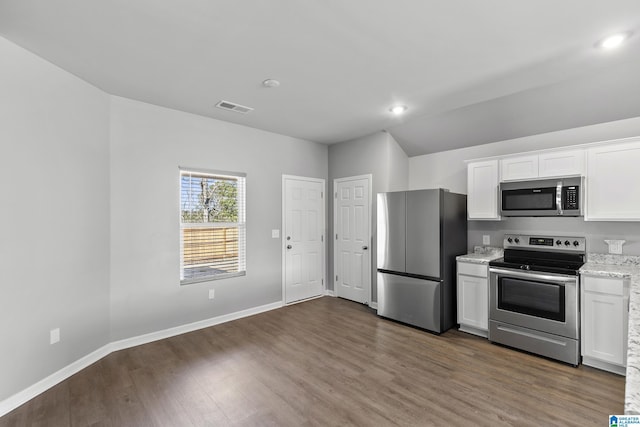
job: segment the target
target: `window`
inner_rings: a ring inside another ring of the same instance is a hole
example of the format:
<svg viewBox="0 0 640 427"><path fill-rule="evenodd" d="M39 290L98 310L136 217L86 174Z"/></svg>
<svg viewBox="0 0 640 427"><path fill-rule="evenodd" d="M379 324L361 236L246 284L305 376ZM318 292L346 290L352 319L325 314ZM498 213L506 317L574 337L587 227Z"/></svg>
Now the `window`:
<svg viewBox="0 0 640 427"><path fill-rule="evenodd" d="M188 170L180 169L180 276L181 284L191 283L235 276L244 275L246 270L246 230L245 197L245 174Z"/></svg>

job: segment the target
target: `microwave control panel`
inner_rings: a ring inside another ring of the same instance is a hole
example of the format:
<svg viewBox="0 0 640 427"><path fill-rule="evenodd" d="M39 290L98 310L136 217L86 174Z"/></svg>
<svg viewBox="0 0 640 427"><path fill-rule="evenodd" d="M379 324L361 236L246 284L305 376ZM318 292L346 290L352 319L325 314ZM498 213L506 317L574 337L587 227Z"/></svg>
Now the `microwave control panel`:
<svg viewBox="0 0 640 427"><path fill-rule="evenodd" d="M563 210L579 210L579 186L566 186L562 188L563 194Z"/></svg>

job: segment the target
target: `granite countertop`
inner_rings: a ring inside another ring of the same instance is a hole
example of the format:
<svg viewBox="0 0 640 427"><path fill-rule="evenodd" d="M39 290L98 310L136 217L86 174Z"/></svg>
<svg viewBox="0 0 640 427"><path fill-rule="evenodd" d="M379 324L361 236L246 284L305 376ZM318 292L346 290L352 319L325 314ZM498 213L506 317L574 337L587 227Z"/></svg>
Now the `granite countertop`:
<svg viewBox="0 0 640 427"><path fill-rule="evenodd" d="M503 248L494 247L486 246L474 246L474 252L468 254L457 256L456 259L458 261L481 264L487 264L491 261L495 259L503 257Z"/></svg>
<svg viewBox="0 0 640 427"><path fill-rule="evenodd" d="M580 268L580 273L600 276L630 279L630 294L627 361L625 395L625 415L640 415L640 256L629 256L602 254L587 254L587 263Z"/></svg>

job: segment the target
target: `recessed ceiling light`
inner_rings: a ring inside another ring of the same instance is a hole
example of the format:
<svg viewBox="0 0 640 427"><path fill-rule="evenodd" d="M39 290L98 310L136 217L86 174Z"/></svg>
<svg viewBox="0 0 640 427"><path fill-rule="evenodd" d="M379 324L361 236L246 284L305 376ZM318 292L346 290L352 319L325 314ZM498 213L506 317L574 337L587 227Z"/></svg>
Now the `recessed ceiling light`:
<svg viewBox="0 0 640 427"><path fill-rule="evenodd" d="M619 33L611 35L600 41L597 45L599 47L607 50L616 48L623 44L631 35L631 32L622 32L624 33Z"/></svg>
<svg viewBox="0 0 640 427"><path fill-rule="evenodd" d="M408 107L404 105L394 105L396 106L392 106L389 110L391 112L395 115L400 115L407 111Z"/></svg>
<svg viewBox="0 0 640 427"><path fill-rule="evenodd" d="M262 82L262 83L264 87L271 88L279 87L280 83L278 80L272 79L267 79Z"/></svg>

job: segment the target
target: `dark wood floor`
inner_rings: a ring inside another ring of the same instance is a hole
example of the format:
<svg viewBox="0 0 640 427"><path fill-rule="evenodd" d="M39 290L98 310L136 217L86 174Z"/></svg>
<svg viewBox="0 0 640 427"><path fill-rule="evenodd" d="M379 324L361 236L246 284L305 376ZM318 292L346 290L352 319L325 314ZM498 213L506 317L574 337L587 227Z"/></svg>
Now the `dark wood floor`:
<svg viewBox="0 0 640 427"><path fill-rule="evenodd" d="M491 344L483 339L452 330L438 336L382 319L367 307L337 298L326 297L141 346L113 353L0 419L0 426L245 426L253 425L298 426L304 425L335 426L353 425L366 426L402 425L491 426L502 425L525 426L607 426L608 414L623 414L624 378L584 366L577 368Z"/></svg>

